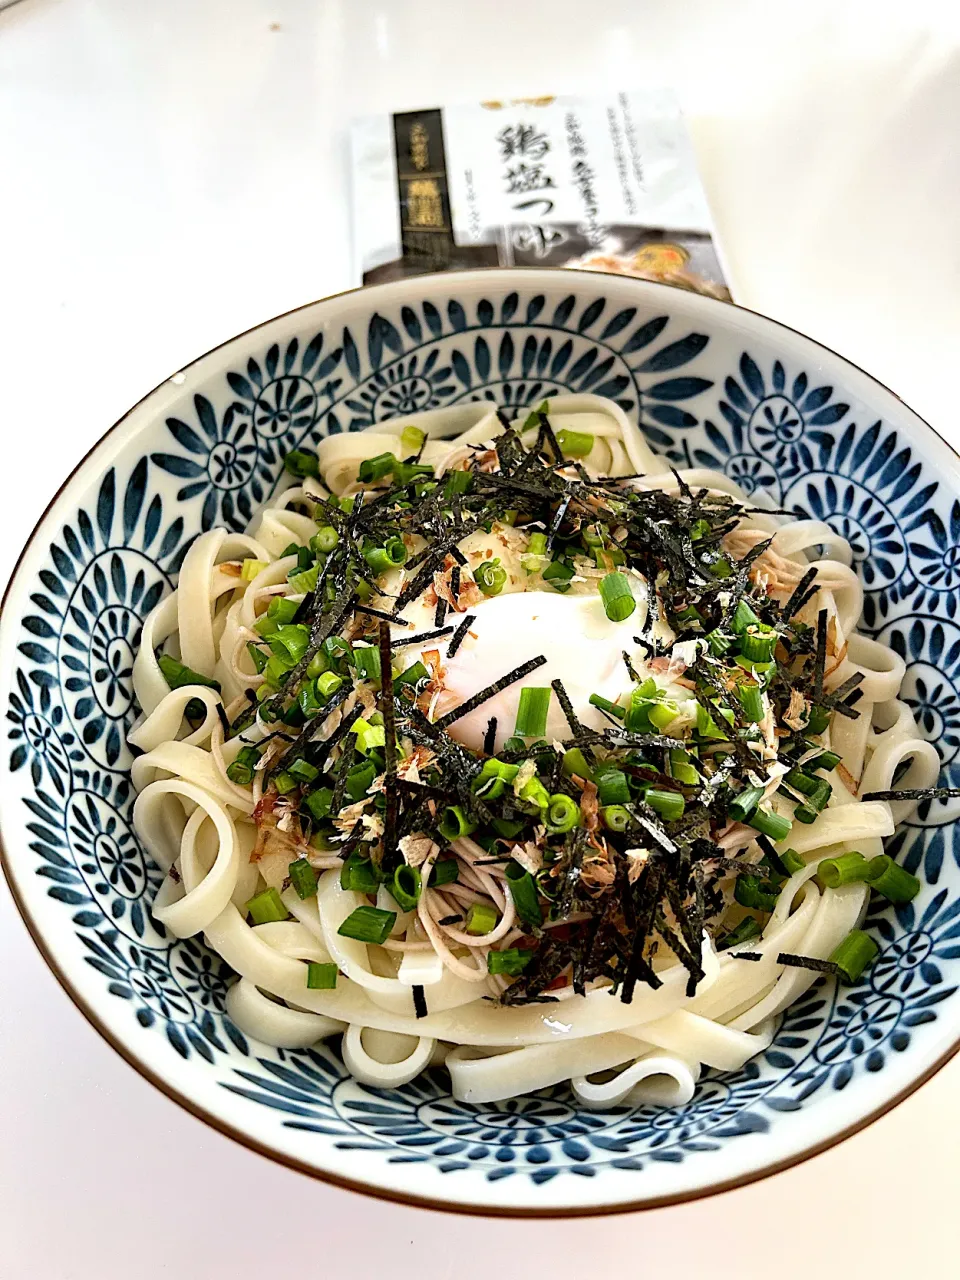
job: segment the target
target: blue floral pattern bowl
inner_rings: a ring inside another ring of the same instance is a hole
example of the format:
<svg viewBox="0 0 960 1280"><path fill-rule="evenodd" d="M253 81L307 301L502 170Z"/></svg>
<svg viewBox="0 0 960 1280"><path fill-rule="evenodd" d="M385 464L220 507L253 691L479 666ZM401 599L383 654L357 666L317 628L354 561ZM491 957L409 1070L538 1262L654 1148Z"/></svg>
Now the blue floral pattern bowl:
<svg viewBox="0 0 960 1280"><path fill-rule="evenodd" d="M867 593L863 626L906 659L905 697L942 756L945 783L960 782L960 458L895 396L842 358L766 318L678 290L608 275L530 270L425 276L318 302L266 323L209 353L156 389L107 434L72 476L33 535L7 594L0 633L8 766L0 784L5 869L24 916L57 976L92 1022L134 1066L180 1102L239 1140L308 1172L376 1193L442 1206L511 1213L592 1212L681 1199L748 1180L822 1149L891 1106L946 1060L960 1040L960 846L955 800L925 804L892 843L924 888L913 904L876 913L868 924L882 949L877 962L852 989L821 982L789 1011L768 1050L734 1074L706 1073L691 1103L675 1111L625 1105L584 1112L563 1088L486 1107L454 1102L440 1071L388 1092L351 1081L333 1044L291 1052L251 1043L225 1016L223 999L232 975L198 940L173 940L149 915L159 877L132 833L127 733L135 714L130 672L143 618L170 587L193 536L218 524L241 529L277 481L284 451L393 416L479 398L521 406L565 390L611 396L640 423L652 445L678 467L713 467L788 509L827 521L852 544Z"/></svg>

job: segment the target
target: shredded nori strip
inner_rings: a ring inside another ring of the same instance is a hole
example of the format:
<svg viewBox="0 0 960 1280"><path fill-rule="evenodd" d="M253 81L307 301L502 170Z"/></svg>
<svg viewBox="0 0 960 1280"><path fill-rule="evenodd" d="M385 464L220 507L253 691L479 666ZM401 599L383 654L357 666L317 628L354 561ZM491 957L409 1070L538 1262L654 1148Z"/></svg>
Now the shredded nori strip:
<svg viewBox="0 0 960 1280"><path fill-rule="evenodd" d="M746 961L757 962L762 961L764 957L762 953L746 951L732 952L731 955L734 958L741 959Z"/></svg>
<svg viewBox="0 0 960 1280"><path fill-rule="evenodd" d="M471 614L467 614L463 619L454 633L446 652L446 657L451 658L454 656L465 638L469 628L476 619L476 615Z"/></svg>
<svg viewBox="0 0 960 1280"><path fill-rule="evenodd" d="M551 687L556 695L571 732L575 736L583 732L583 727L576 715L571 701L561 680L557 678L551 681Z"/></svg>
<svg viewBox="0 0 960 1280"><path fill-rule="evenodd" d="M868 793L860 798L866 801L880 800L885 801L904 801L909 800L924 801L937 799L941 800L960 797L960 788L939 787L878 791Z"/></svg>
<svg viewBox="0 0 960 1280"><path fill-rule="evenodd" d="M433 640L442 638L454 632L452 625L438 629L409 636L398 637L391 641L391 649L405 648L415 645L421 645Z"/></svg>
<svg viewBox="0 0 960 1280"><path fill-rule="evenodd" d="M439 629L443 627L445 622L448 606L448 604L445 598L438 596L435 614L435 627Z"/></svg>
<svg viewBox="0 0 960 1280"><path fill-rule="evenodd" d="M358 603L354 605L354 611L379 620L394 624L405 625L413 625L406 623L395 614L388 613L363 604Z"/></svg>
<svg viewBox="0 0 960 1280"><path fill-rule="evenodd" d="M539 655L514 669L449 712L434 723L436 728L445 729L451 724L468 714L503 690L545 664L547 660L543 655Z"/></svg>
<svg viewBox="0 0 960 1280"><path fill-rule="evenodd" d="M785 966L806 969L833 975L837 975L838 969L834 962L785 952L780 952L777 957L777 962Z"/></svg>
<svg viewBox="0 0 960 1280"><path fill-rule="evenodd" d="M489 756L494 754L498 722L496 717L490 717L485 731L483 745L483 751L485 755Z"/></svg>
<svg viewBox="0 0 960 1280"><path fill-rule="evenodd" d="M412 987L412 994L416 1018L420 1019L428 1016L428 1009L425 994L425 990L423 986L415 983Z"/></svg>
<svg viewBox="0 0 960 1280"><path fill-rule="evenodd" d="M809 590L817 576L817 570L815 566L811 566L799 581L783 607L782 613L784 618L788 620L795 616L809 597Z"/></svg>
<svg viewBox="0 0 960 1280"><path fill-rule="evenodd" d="M453 914L444 917L438 920L437 923L442 926L448 926L461 921L465 918L460 914Z"/></svg>

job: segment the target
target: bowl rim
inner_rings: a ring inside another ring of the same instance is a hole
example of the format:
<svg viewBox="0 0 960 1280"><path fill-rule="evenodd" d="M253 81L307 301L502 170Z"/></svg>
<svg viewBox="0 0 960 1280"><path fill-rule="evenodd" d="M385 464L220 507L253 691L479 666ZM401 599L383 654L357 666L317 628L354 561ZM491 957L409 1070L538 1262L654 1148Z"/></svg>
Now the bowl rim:
<svg viewBox="0 0 960 1280"><path fill-rule="evenodd" d="M472 1217L520 1219L590 1218L637 1212L692 1202L746 1186L799 1165L847 1140L893 1110L935 1076L960 1050L960 1031L945 1051L899 1091L853 1123L800 1150L724 1180L665 1195L599 1205L540 1207L475 1204L404 1192L323 1169L269 1145L213 1113L165 1079L108 1026L54 956L19 887L3 838L4 816L0 812L0 868L23 923L46 964L64 992L94 1030L144 1079L198 1120L247 1149L282 1166L338 1188L412 1207ZM325 303L363 293L380 294L422 282L439 281L445 285L489 275L561 278L572 273L570 268L492 266L467 270L428 273L372 286L359 286L316 298L268 318L221 341L157 383L107 428L80 458L46 504L19 553L0 600L0 623L4 619L6 606L35 542L69 486L92 457L157 393L213 355L261 329ZM869 382L894 398L960 462L960 452L891 388L854 361L790 325L754 309L698 294L692 295L709 311L730 307L799 338L856 371ZM612 274L614 281L634 280L640 290L676 294L675 285ZM611 272L577 269L576 273L611 280Z"/></svg>

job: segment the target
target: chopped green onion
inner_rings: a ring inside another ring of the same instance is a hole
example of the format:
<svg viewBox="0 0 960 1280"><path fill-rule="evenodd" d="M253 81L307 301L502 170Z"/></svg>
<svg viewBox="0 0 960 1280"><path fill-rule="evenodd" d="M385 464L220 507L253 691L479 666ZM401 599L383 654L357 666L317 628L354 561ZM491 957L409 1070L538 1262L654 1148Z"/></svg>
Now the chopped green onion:
<svg viewBox="0 0 960 1280"><path fill-rule="evenodd" d="M562 766L564 774L569 777L578 776L586 780L593 780L593 772L580 748L570 748L564 754Z"/></svg>
<svg viewBox="0 0 960 1280"><path fill-rule="evenodd" d="M553 588L561 593L566 593L570 588L570 581L574 575L574 569L562 561L554 559L542 572L542 577L544 581L549 583Z"/></svg>
<svg viewBox="0 0 960 1280"><path fill-rule="evenodd" d="M468 493L473 486L473 476L470 470L460 470L447 472L445 477L444 496L445 501L450 501L454 496Z"/></svg>
<svg viewBox="0 0 960 1280"><path fill-rule="evenodd" d="M361 679L366 679L376 682L380 681L381 675L380 656L378 648L373 646L366 647L356 647L353 652L353 661L356 670Z"/></svg>
<svg viewBox="0 0 960 1280"><path fill-rule="evenodd" d="M747 874L742 874L737 877L734 888L734 897L737 903L743 906L768 912L775 908L779 895L775 892L769 892L769 883L764 881L768 888L764 888L759 877Z"/></svg>
<svg viewBox="0 0 960 1280"><path fill-rule="evenodd" d="M317 821L321 821L329 816L334 793L327 787L321 787L304 797L303 803L313 818Z"/></svg>
<svg viewBox="0 0 960 1280"><path fill-rule="evenodd" d="M580 817L580 812L579 808L573 799L564 793L554 793L551 797L544 819L547 831L553 834L561 834L571 830L578 824Z"/></svg>
<svg viewBox="0 0 960 1280"><path fill-rule="evenodd" d="M376 892L379 881L374 866L370 859L355 851L349 855L341 867L340 878L340 884L343 889L368 894L372 894Z"/></svg>
<svg viewBox="0 0 960 1280"><path fill-rule="evenodd" d="M518 862L512 860L506 864L505 873L517 914L524 923L538 926L543 922L535 883L531 874Z"/></svg>
<svg viewBox="0 0 960 1280"><path fill-rule="evenodd" d="M696 725L697 733L702 737L717 740L725 740L728 735L719 726L710 711L702 704L698 702L696 706Z"/></svg>
<svg viewBox="0 0 960 1280"><path fill-rule="evenodd" d="M320 566L318 562L305 571L291 574L288 580L294 594L307 595L316 589L319 576Z"/></svg>
<svg viewBox="0 0 960 1280"><path fill-rule="evenodd" d="M596 771L596 781L598 789L598 801L601 806L630 803L631 795L626 775L619 769L604 766Z"/></svg>
<svg viewBox="0 0 960 1280"><path fill-rule="evenodd" d="M298 784L295 778L285 771L281 771L276 774L273 779L276 788L280 795L285 795L295 790Z"/></svg>
<svg viewBox="0 0 960 1280"><path fill-rule="evenodd" d="M455 858L437 859L434 864L430 882L433 887L440 887L457 881L459 876L459 864Z"/></svg>
<svg viewBox="0 0 960 1280"><path fill-rule="evenodd" d="M651 788L645 792L644 799L665 821L674 821L682 817L685 809L685 799L681 793Z"/></svg>
<svg viewBox="0 0 960 1280"><path fill-rule="evenodd" d="M761 620L745 600L739 600L732 622L732 629L736 634L741 636L752 626L757 626L761 625Z"/></svg>
<svg viewBox="0 0 960 1280"><path fill-rule="evenodd" d="M319 477L319 460L317 454L309 451L296 449L286 454L284 458L284 466L289 473L298 478Z"/></svg>
<svg viewBox="0 0 960 1280"><path fill-rule="evenodd" d="M729 558L723 555L718 555L710 567L710 571L713 576L721 580L725 580L732 575L733 570Z"/></svg>
<svg viewBox="0 0 960 1280"><path fill-rule="evenodd" d="M557 432L556 438L564 457L582 458L588 456L594 447L595 439L594 434L566 429L562 429Z"/></svg>
<svg viewBox="0 0 960 1280"><path fill-rule="evenodd" d="M368 755L376 749L385 745L385 730L382 724L374 724L367 720L359 719L351 726L350 732L356 734L356 748L362 755Z"/></svg>
<svg viewBox="0 0 960 1280"><path fill-rule="evenodd" d="M221 687L218 681L198 673L171 656L163 653L158 660L158 665L169 687L175 689L192 685L197 685L213 688L219 691Z"/></svg>
<svg viewBox="0 0 960 1280"><path fill-rule="evenodd" d="M805 796L815 794L822 780L811 776L803 769L796 767L787 772L784 776L784 782Z"/></svg>
<svg viewBox="0 0 960 1280"><path fill-rule="evenodd" d="M741 637L741 655L749 661L765 663L770 661L779 638L776 632L770 628L764 627L745 632Z"/></svg>
<svg viewBox="0 0 960 1280"><path fill-rule="evenodd" d="M647 710L647 715L652 725L657 729L665 729L671 724L678 714L678 708L674 702L663 700L665 701L652 703Z"/></svg>
<svg viewBox="0 0 960 1280"><path fill-rule="evenodd" d="M313 990L331 990L336 988L338 975L338 966L331 962L309 962L307 973L307 988Z"/></svg>
<svg viewBox="0 0 960 1280"><path fill-rule="evenodd" d="M712 655L718 657L726 653L730 648L732 644L732 640L716 629L706 634L705 639Z"/></svg>
<svg viewBox="0 0 960 1280"><path fill-rule="evenodd" d="M690 535L691 541L699 541L710 534L711 528L709 522L704 519L698 519L690 526Z"/></svg>
<svg viewBox="0 0 960 1280"><path fill-rule="evenodd" d="M807 864L803 857L791 848L777 853L777 857L787 875L791 876L804 869Z"/></svg>
<svg viewBox="0 0 960 1280"><path fill-rule="evenodd" d="M311 658L306 669L306 676L311 679L315 678L329 670L330 664L328 657L321 649L316 652Z"/></svg>
<svg viewBox="0 0 960 1280"><path fill-rule="evenodd" d="M309 628L303 624L283 624L270 637L268 643L274 655L282 660L288 660L292 666L299 662L305 653L309 643Z"/></svg>
<svg viewBox="0 0 960 1280"><path fill-rule="evenodd" d="M725 934L717 943L717 951L727 950L735 946L740 946L761 936L762 930L759 922L752 916L745 916L736 926Z"/></svg>
<svg viewBox="0 0 960 1280"><path fill-rule="evenodd" d="M366 904L357 908L343 921L338 930L339 935L364 943L382 945L389 936L396 922L398 913L379 909Z"/></svg>
<svg viewBox="0 0 960 1280"><path fill-rule="evenodd" d="M920 892L921 881L898 864L889 855L877 855L869 861L865 878L872 888L892 902L897 903L909 902Z"/></svg>
<svg viewBox="0 0 960 1280"><path fill-rule="evenodd" d="M636 601L631 590L629 581L624 574L617 572L607 573L600 582L599 589L605 612L608 619L615 622L622 622L633 613L636 607Z"/></svg>
<svg viewBox="0 0 960 1280"><path fill-rule="evenodd" d="M589 698L589 704L597 707L620 719L624 719L626 713L624 708L597 694L591 694Z"/></svg>
<svg viewBox="0 0 960 1280"><path fill-rule="evenodd" d="M275 690L280 687L296 663L285 654L274 654L268 661L264 669L263 674L266 684Z"/></svg>
<svg viewBox="0 0 960 1280"><path fill-rule="evenodd" d="M818 782L815 790L806 795L804 803L798 804L794 812L794 819L808 825L814 822L829 800L832 793L832 787L825 779Z"/></svg>
<svg viewBox="0 0 960 1280"><path fill-rule="evenodd" d="M465 922L465 930L469 935L480 936L488 934L494 930L498 921L498 912L493 905L485 903L473 903L468 910Z"/></svg>
<svg viewBox="0 0 960 1280"><path fill-rule="evenodd" d="M310 546L316 552L322 554L330 554L339 543L339 533L333 526L321 526L310 540Z"/></svg>
<svg viewBox="0 0 960 1280"><path fill-rule="evenodd" d="M854 929L850 932L829 957L847 983L854 984L878 955L879 948L873 939L863 931Z"/></svg>
<svg viewBox="0 0 960 1280"><path fill-rule="evenodd" d="M830 723L830 712L821 707L812 707L806 727L806 731L813 735L820 735L826 730Z"/></svg>
<svg viewBox="0 0 960 1280"><path fill-rule="evenodd" d="M372 548L364 553L364 558L376 574L381 574L403 565L408 557L406 547L401 538L395 536L387 539L385 546Z"/></svg>
<svg viewBox="0 0 960 1280"><path fill-rule="evenodd" d="M506 582L506 572L500 565L500 561L498 557L492 560L481 563L474 572L474 577L477 585L485 596L495 596L501 592Z"/></svg>
<svg viewBox="0 0 960 1280"><path fill-rule="evenodd" d="M550 796L545 787L538 777L531 777L523 786L520 792L519 799L543 813L549 808Z"/></svg>
<svg viewBox="0 0 960 1280"><path fill-rule="evenodd" d="M422 890L422 881L421 874L418 868L402 862L395 870L392 882L389 887L392 895L400 907L405 911L413 910L417 906Z"/></svg>
<svg viewBox="0 0 960 1280"><path fill-rule="evenodd" d="M269 655L254 642L248 642L246 647L254 667L255 671L259 674L263 672L269 659Z"/></svg>
<svg viewBox="0 0 960 1280"><path fill-rule="evenodd" d="M738 685L738 696L746 718L750 723L760 723L764 717L764 710L761 690L757 685L749 684Z"/></svg>
<svg viewBox="0 0 960 1280"><path fill-rule="evenodd" d="M401 434L401 444L404 450L411 454L415 454L419 452L426 440L426 433L421 429L411 425L404 428Z"/></svg>
<svg viewBox="0 0 960 1280"><path fill-rule="evenodd" d="M477 824L467 817L459 805L449 806L445 809L439 825L440 832L447 841L451 842L458 838L472 834L477 828Z"/></svg>
<svg viewBox="0 0 960 1280"><path fill-rule="evenodd" d="M727 815L732 821L745 822L756 807L763 795L763 787L747 786L734 798L727 804Z"/></svg>
<svg viewBox="0 0 960 1280"><path fill-rule="evenodd" d="M806 770L815 772L821 770L832 771L841 761L842 757L838 754L832 751L824 751L815 759L811 760L804 766Z"/></svg>
<svg viewBox="0 0 960 1280"><path fill-rule="evenodd" d="M418 660L409 667L394 678L394 685L415 684L427 677L429 673L422 661Z"/></svg>
<svg viewBox="0 0 960 1280"><path fill-rule="evenodd" d="M267 562L254 559L248 558L243 560L241 567L241 580L250 582L260 574L268 566Z"/></svg>
<svg viewBox="0 0 960 1280"><path fill-rule="evenodd" d="M397 460L393 452L386 452L364 460L359 463L358 478L361 483L371 483L379 480L394 470Z"/></svg>
<svg viewBox="0 0 960 1280"><path fill-rule="evenodd" d="M317 892L318 882L316 871L307 859L301 858L289 864L288 871L291 883L299 898L303 900L314 896Z"/></svg>
<svg viewBox="0 0 960 1280"><path fill-rule="evenodd" d="M787 818L766 810L757 808L746 820L748 825L765 835L774 842L780 842L788 836L792 828L792 822Z"/></svg>
<svg viewBox="0 0 960 1280"><path fill-rule="evenodd" d="M289 914L276 887L271 887L251 898L245 905L245 911L256 925L286 920Z"/></svg>
<svg viewBox="0 0 960 1280"><path fill-rule="evenodd" d="M669 776L684 785L695 786L699 783L700 779L698 771L689 753L682 749L670 749L668 756L668 768Z"/></svg>
<svg viewBox="0 0 960 1280"><path fill-rule="evenodd" d="M541 737L545 733L548 713L553 690L549 687L532 687L528 686L521 689L514 733L522 737Z"/></svg>
<svg viewBox="0 0 960 1280"><path fill-rule="evenodd" d="M606 827L614 832L622 832L628 829L632 822L631 816L626 808L621 805L610 805L600 809L600 817Z"/></svg>
<svg viewBox="0 0 960 1280"><path fill-rule="evenodd" d="M850 852L834 858L827 858L820 861L817 867L817 879L822 888L836 888L845 884L865 881L868 876L869 863L860 852Z"/></svg>
<svg viewBox="0 0 960 1280"><path fill-rule="evenodd" d="M533 951L514 948L510 948L499 951L491 950L488 954L488 973L495 975L501 975L515 977L519 975L529 962L533 955Z"/></svg>
<svg viewBox="0 0 960 1280"><path fill-rule="evenodd" d="M287 770L292 777L296 778L298 782L304 782L308 783L314 781L319 775L319 770L307 760L301 758L296 760L289 766Z"/></svg>
<svg viewBox="0 0 960 1280"><path fill-rule="evenodd" d="M526 824L522 821L498 818L494 817L492 824L495 831L501 836L508 839L512 839L519 834Z"/></svg>
<svg viewBox="0 0 960 1280"><path fill-rule="evenodd" d="M484 761L480 772L471 782L471 790L476 794L480 794L485 800L496 799L504 794L508 785L512 783L519 771L519 765L505 763L493 757Z"/></svg>
<svg viewBox="0 0 960 1280"><path fill-rule="evenodd" d="M259 759L259 749L255 747L242 747L238 753L234 761L227 766L226 773L229 780L239 785L246 786L252 784L254 771Z"/></svg>
<svg viewBox="0 0 960 1280"><path fill-rule="evenodd" d="M318 694L326 701L330 696L340 688L343 683L343 678L334 672L328 671L318 676L315 682Z"/></svg>

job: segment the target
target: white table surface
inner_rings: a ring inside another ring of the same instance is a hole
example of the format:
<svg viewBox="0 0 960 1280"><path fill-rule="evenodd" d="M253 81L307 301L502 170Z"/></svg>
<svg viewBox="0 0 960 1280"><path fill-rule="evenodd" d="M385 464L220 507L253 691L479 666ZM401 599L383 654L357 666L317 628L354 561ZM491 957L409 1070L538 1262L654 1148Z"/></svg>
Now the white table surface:
<svg viewBox="0 0 960 1280"><path fill-rule="evenodd" d="M954 385L960 327L960 147L960 14L950 3L576 0L27 0L0 13L0 341L5 487L0 509L0 578L6 579L25 537L61 480L102 432L147 389L217 342L291 306L349 286L347 191L339 131L353 114L465 99L665 82L682 94L740 301L803 329L870 369L957 444ZM82 1019L35 952L3 886L0 900L0 1270L12 1280L138 1280L301 1275L474 1280L531 1268L560 1280L614 1269L716 1280L749 1275L761 1258L785 1280L803 1276L954 1274L960 1059L889 1116L835 1150L765 1182L698 1203L604 1220L484 1222L370 1201L273 1165L205 1127L137 1077Z"/></svg>

